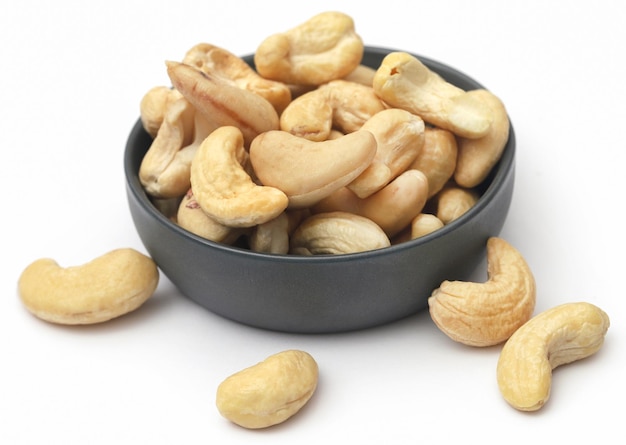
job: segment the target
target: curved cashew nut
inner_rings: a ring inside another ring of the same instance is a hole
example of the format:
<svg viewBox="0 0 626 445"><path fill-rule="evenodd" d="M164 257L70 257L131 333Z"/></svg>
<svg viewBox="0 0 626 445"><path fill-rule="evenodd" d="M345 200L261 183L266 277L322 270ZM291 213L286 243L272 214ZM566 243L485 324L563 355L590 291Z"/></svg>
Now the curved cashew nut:
<svg viewBox="0 0 626 445"><path fill-rule="evenodd" d="M438 218L435 215L427 213L421 213L416 217L415 217L411 223L411 234L410 238L415 239L424 236L437 230L443 227L444 223Z"/></svg>
<svg viewBox="0 0 626 445"><path fill-rule="evenodd" d="M477 283L458 281L444 281L432 294L428 301L431 318L441 331L454 340L467 345L481 347L495 345L505 341L522 325L531 318L536 303L536 287L534 277L526 261L517 250L501 238L491 237L487 243L488 280L483 283Z"/></svg>
<svg viewBox="0 0 626 445"><path fill-rule="evenodd" d="M139 171L139 179L144 188L149 195L159 198L169 198L181 196L188 187L184 185L188 178L182 177L182 191L177 187L180 177L166 177L165 173L170 167L183 147L190 143L194 130L194 117L195 111L193 107L183 96L178 99L171 103L167 110L162 123L156 136L142 160Z"/></svg>
<svg viewBox="0 0 626 445"><path fill-rule="evenodd" d="M401 173L405 171L420 153L425 139L424 134L425 129L424 122L420 117L402 109L386 109L377 113L370 118L361 126L361 130L369 131L375 136L377 143L377 151L372 163L354 180L347 186L361 199L371 195L384 187Z"/></svg>
<svg viewBox="0 0 626 445"><path fill-rule="evenodd" d="M452 177L456 169L458 148L457 143L457 139L453 133L447 130L434 127L425 127L424 140L422 148L409 168L420 170L427 176L429 183L429 199L441 191Z"/></svg>
<svg viewBox="0 0 626 445"><path fill-rule="evenodd" d="M284 422L298 412L312 397L317 387L319 370L317 363L311 355L303 351L295 350L286 350L270 356L261 362L240 371L226 378L218 387L216 395L216 406L223 417L242 427L252 429L264 428Z"/></svg>
<svg viewBox="0 0 626 445"><path fill-rule="evenodd" d="M275 187L256 185L242 166L247 154L245 150L242 132L237 127L225 126L214 130L203 142L196 153L191 166L191 181L193 192L197 202L204 212L221 224L233 227L251 227L273 219L286 209L288 202L287 196Z"/></svg>
<svg viewBox="0 0 626 445"><path fill-rule="evenodd" d="M257 176L262 184L278 188L289 196L289 208L301 208L310 206L352 181L369 165L376 152L376 140L370 132L360 131L348 134L337 139L320 142L313 142L284 131L269 131L256 137L250 147L250 161Z"/></svg>
<svg viewBox="0 0 626 445"><path fill-rule="evenodd" d="M423 173L417 170L407 170L401 174L379 191L365 198L359 198L347 187L341 188L315 205L312 209L314 213L325 213L335 211L340 211L352 213L368 218L381 227L388 237L392 238L408 225L422 210L427 202L428 188L427 179Z"/></svg>
<svg viewBox="0 0 626 445"><path fill-rule="evenodd" d="M167 61L167 72L175 88L194 106L197 111L209 121L215 122L217 126L233 126L239 128L243 134L245 143L249 144L254 137L263 132L280 128L278 115L272 104L258 94L238 87L218 76L209 75L192 66L177 62Z"/></svg>
<svg viewBox="0 0 626 445"><path fill-rule="evenodd" d="M369 219L352 213L342 212L330 212L315 214L305 219L298 227L293 234L290 241L290 254L302 255L347 254L373 250L390 246L390 240L382 229L375 223Z"/></svg>
<svg viewBox="0 0 626 445"><path fill-rule="evenodd" d="M470 138L478 138L487 134L493 119L492 110L482 101L443 79L443 78L423 64L417 57L403 52L392 52L384 58L374 77L373 87L376 93L390 106L405 109L422 117L425 121L434 125L451 131L457 135Z"/></svg>
<svg viewBox="0 0 626 445"><path fill-rule="evenodd" d="M349 133L360 129L365 122L379 112L385 109L385 105L376 95L371 87L357 83L344 80L334 80L296 98L286 107L280 117L280 129L312 141L323 141L328 139L332 129L336 128L344 133Z"/></svg>
<svg viewBox="0 0 626 445"><path fill-rule="evenodd" d="M510 124L506 108L499 98L487 90L482 89L470 91L467 94L485 102L493 111L494 119L487 134L481 138L473 139L458 137L458 155L454 177L456 183L463 187L471 188L477 186L484 180L501 157L509 137Z"/></svg>
<svg viewBox="0 0 626 445"><path fill-rule="evenodd" d="M361 38L355 31L353 19L346 14L331 11L320 13L294 28L287 31L269 36L258 46L254 58L256 69L262 77L294 85L320 85L335 79L339 79L351 73L361 62L364 50L364 45Z"/></svg>
<svg viewBox="0 0 626 445"><path fill-rule="evenodd" d="M241 236L245 233L244 229L224 225L215 220L205 213L201 208L193 195L193 191L190 188L181 201L178 208L176 223L183 228L197 235L209 240L226 244L232 244Z"/></svg>
<svg viewBox="0 0 626 445"><path fill-rule="evenodd" d="M552 378L552 370L557 367L591 356L601 348L610 324L609 316L595 305L584 302L562 304L547 310L535 316L517 330L508 340L502 349L497 366L497 379L499 388L506 401L515 408L522 411L537 411L549 400Z"/></svg>
<svg viewBox="0 0 626 445"><path fill-rule="evenodd" d="M110 320L137 309L152 295L157 286L159 278L158 268L152 259L133 249L124 248L111 251L83 265L63 268L54 260L47 258L37 260L26 267L19 278L18 287L20 297L27 309L37 317L52 323L73 325L98 323Z"/></svg>
<svg viewBox="0 0 626 445"><path fill-rule="evenodd" d="M140 117L143 127L150 136L154 139L166 115L166 111L171 103L183 96L177 90L164 86L156 86L147 91L140 101Z"/></svg>
<svg viewBox="0 0 626 445"><path fill-rule="evenodd" d="M263 78L241 58L223 48L207 43L199 43L188 50L183 59L183 63L193 66L210 75L216 74L222 76L240 88L248 90L257 94L268 100L280 114L291 100L291 91L286 84Z"/></svg>

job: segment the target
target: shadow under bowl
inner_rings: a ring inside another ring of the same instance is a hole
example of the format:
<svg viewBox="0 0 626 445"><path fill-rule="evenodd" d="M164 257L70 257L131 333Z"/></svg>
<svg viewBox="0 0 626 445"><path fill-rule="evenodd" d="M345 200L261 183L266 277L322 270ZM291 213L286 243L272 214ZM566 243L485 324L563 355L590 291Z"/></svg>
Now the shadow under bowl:
<svg viewBox="0 0 626 445"><path fill-rule="evenodd" d="M157 210L141 186L138 176L140 164L152 141L138 120L130 132L124 154L127 197L133 222L144 246L161 270L182 294L214 313L231 320L258 328L294 333L318 334L358 330L388 323L407 317L427 308L428 296L445 280L467 280L485 258L487 238L500 234L511 203L514 185L515 159L515 136L511 125L509 139L500 161L480 187L481 196L476 205L460 218L431 234L383 249L361 253L312 257L256 253L247 249L215 243L195 235L178 226ZM449 82L467 90L484 88L481 84L464 74L442 63L416 55L422 62ZM366 46L363 61L364 65L377 68L387 54L395 50ZM254 59L251 55L243 58L252 66Z"/></svg>

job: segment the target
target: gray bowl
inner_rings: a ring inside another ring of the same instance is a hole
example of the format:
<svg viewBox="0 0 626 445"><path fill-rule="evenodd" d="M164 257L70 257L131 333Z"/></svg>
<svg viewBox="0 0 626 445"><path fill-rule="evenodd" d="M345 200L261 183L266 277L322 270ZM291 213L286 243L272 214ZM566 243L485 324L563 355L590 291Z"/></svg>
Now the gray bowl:
<svg viewBox="0 0 626 445"><path fill-rule="evenodd" d="M306 257L256 253L241 247L228 246L206 240L179 227L158 211L143 190L138 178L140 163L152 140L138 120L130 133L124 155L127 196L132 217L142 243L163 272L182 294L220 316L254 327L294 333L329 333L362 329L395 321L427 309L427 299L443 280L468 280L485 256L487 239L500 233L509 210L514 184L515 135L512 128L507 146L499 163L480 187L482 194L477 204L459 219L433 233L418 239L371 252L343 255ZM484 88L481 84L461 72L436 61L417 56L429 67L450 82L464 89ZM363 64L377 68L390 49L366 47ZM252 56L245 56L246 61L252 65Z"/></svg>

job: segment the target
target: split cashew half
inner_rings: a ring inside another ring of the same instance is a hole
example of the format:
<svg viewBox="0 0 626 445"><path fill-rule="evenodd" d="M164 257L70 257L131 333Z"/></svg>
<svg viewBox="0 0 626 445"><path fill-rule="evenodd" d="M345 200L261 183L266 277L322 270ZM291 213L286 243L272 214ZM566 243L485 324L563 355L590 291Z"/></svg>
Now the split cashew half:
<svg viewBox="0 0 626 445"><path fill-rule="evenodd" d="M281 130L265 132L254 139L250 147L250 160L254 170L261 183L282 190L289 198L289 208L302 208L310 206L352 181L369 165L375 154L377 145L374 136L369 131L357 131L332 140L316 143Z"/></svg>
<svg viewBox="0 0 626 445"><path fill-rule="evenodd" d="M237 127L225 126L214 130L203 142L196 153L191 166L191 179L192 189L197 202L204 212L221 224L232 227L252 227L275 218L287 208L288 197L280 190L274 187L257 185L245 170L243 164L247 157L242 133Z"/></svg>
<svg viewBox="0 0 626 445"><path fill-rule="evenodd" d="M376 93L390 106L405 109L420 116L427 122L437 127L449 130L459 136L471 138L477 138L486 135L493 120L493 113L490 107L477 97L468 94L460 88L446 81L439 75L431 70L416 57L404 52L394 52L387 55L383 60L374 78L373 87Z"/></svg>
<svg viewBox="0 0 626 445"><path fill-rule="evenodd" d="M534 276L525 260L517 250L501 238L491 237L487 243L488 280L483 283L477 283L458 281L444 281L432 294L428 301L431 318L441 331L457 342L472 346L482 347L495 345L505 341L533 315L536 299L536 288Z"/></svg>
<svg viewBox="0 0 626 445"><path fill-rule="evenodd" d="M297 85L320 85L335 79L343 78L355 70L361 62L364 50L364 45L361 38L355 31L353 18L340 12L328 11L314 16L305 22L285 32L271 35L261 42L254 55L254 60L257 71L265 78Z"/></svg>
<svg viewBox="0 0 626 445"><path fill-rule="evenodd" d="M535 316L517 330L508 340L502 349L497 366L497 380L500 391L506 401L515 408L522 411L537 411L549 400L552 380L552 369L587 357L597 352L602 346L610 324L609 316L595 305L584 302L562 304L547 310Z"/></svg>
<svg viewBox="0 0 626 445"><path fill-rule="evenodd" d="M26 267L19 278L18 287L20 298L28 310L39 318L54 323L71 325L100 323L120 316L138 308L152 295L157 286L159 278L158 268L151 258L133 249L124 248L111 251L83 265L63 268L56 261L46 258L37 260Z"/></svg>

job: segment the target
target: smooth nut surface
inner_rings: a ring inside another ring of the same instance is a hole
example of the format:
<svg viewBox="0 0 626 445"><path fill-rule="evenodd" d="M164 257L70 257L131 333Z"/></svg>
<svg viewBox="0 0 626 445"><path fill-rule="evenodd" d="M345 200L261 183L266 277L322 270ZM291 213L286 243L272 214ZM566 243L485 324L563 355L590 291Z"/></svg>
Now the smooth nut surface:
<svg viewBox="0 0 626 445"><path fill-rule="evenodd" d="M478 283L459 281L444 281L432 294L428 301L430 316L439 329L455 341L468 345L480 347L496 345L505 341L533 315L536 299L536 286L534 277L526 261L516 249L503 239L491 236L487 243L487 264L488 280L483 283Z"/></svg>
<svg viewBox="0 0 626 445"><path fill-rule="evenodd" d="M217 388L216 403L218 410L223 417L245 428L253 429L264 428L284 422L298 412L309 400L316 390L319 370L316 362L311 355L306 352L298 350L286 350L270 356L263 361L229 376Z"/></svg>
<svg viewBox="0 0 626 445"><path fill-rule="evenodd" d="M521 326L507 341L501 351L497 366L497 381L501 394L510 405L521 411L535 411L543 407L550 397L553 369L559 366L583 359L599 351L602 346L610 324L609 316L601 308L586 302L575 302L562 304L540 313Z"/></svg>
<svg viewBox="0 0 626 445"><path fill-rule="evenodd" d="M133 249L125 248L111 251L83 265L64 268L52 259L46 258L38 259L25 268L18 280L19 295L26 308L37 317L50 322L60 324L92 324L106 321L137 309L152 295L158 283L159 273L156 265L151 258Z"/></svg>

